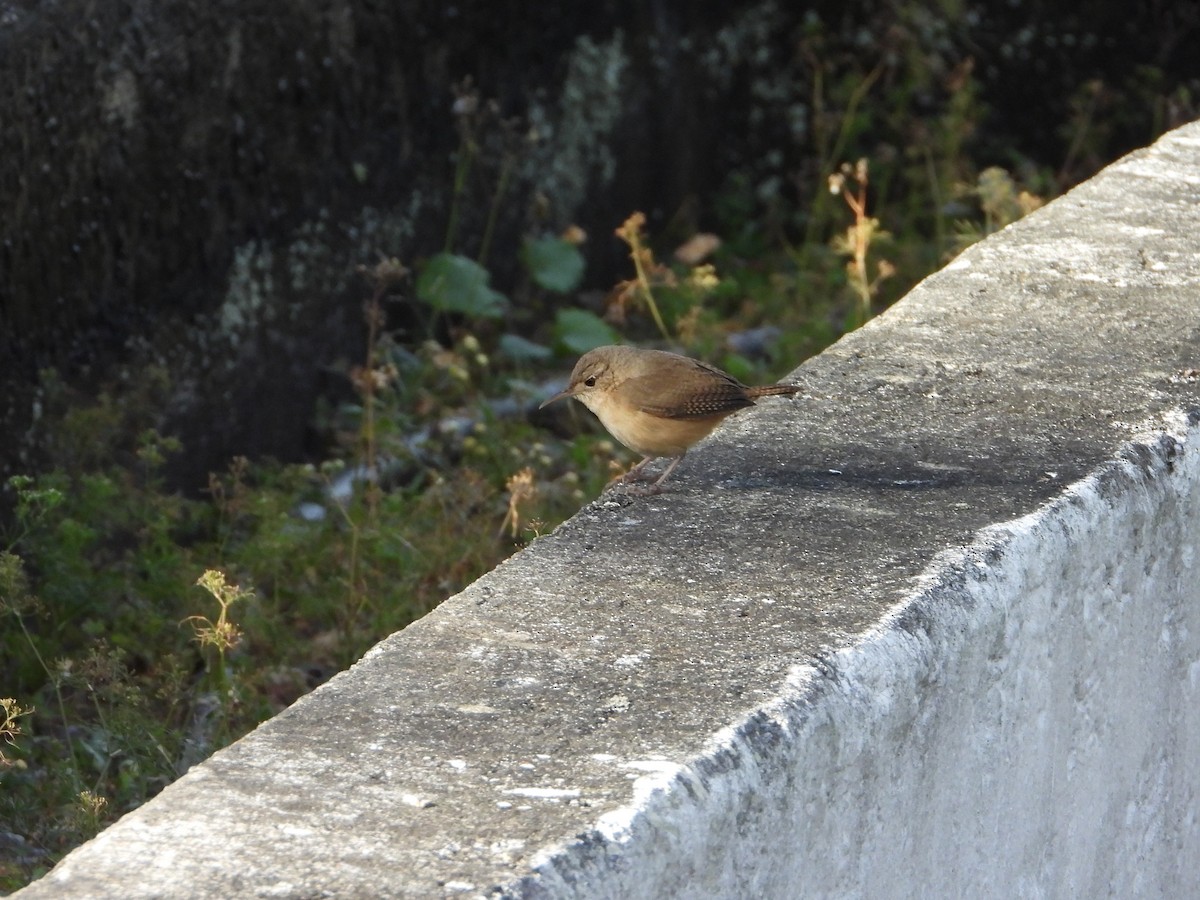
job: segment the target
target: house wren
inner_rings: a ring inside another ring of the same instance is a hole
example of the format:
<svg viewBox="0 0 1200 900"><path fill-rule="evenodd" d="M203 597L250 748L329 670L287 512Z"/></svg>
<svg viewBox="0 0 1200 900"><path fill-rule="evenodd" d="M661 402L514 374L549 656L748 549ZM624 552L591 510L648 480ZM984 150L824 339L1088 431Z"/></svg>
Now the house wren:
<svg viewBox="0 0 1200 900"><path fill-rule="evenodd" d="M800 387L784 383L750 388L730 375L706 363L668 352L624 346L603 346L587 352L577 361L567 388L542 403L540 408L565 397L573 397L593 411L613 437L645 458L620 480L624 482L639 478L644 467L655 458L672 457L672 461L647 491L657 492L688 450L730 414L753 404L761 396L795 394Z"/></svg>

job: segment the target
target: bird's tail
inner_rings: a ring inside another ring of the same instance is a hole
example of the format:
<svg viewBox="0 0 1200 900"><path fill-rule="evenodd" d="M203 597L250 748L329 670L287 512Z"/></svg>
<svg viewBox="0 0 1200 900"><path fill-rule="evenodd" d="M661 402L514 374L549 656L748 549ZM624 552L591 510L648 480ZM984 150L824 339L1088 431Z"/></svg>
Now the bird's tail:
<svg viewBox="0 0 1200 900"><path fill-rule="evenodd" d="M779 383L779 384L749 387L746 392L748 397L753 400L757 399L764 396L775 395L789 395L794 394L800 391L801 387L798 385Z"/></svg>

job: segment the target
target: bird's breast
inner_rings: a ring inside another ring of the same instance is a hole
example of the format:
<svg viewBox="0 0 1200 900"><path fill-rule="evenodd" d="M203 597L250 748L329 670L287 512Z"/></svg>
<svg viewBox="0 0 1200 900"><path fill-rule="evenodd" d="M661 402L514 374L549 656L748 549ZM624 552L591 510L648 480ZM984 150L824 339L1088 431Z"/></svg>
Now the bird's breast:
<svg viewBox="0 0 1200 900"><path fill-rule="evenodd" d="M620 403L608 395L594 395L583 399L613 437L627 447L644 456L663 457L679 456L712 431L726 415L723 414L702 418L672 419L651 415L635 407Z"/></svg>

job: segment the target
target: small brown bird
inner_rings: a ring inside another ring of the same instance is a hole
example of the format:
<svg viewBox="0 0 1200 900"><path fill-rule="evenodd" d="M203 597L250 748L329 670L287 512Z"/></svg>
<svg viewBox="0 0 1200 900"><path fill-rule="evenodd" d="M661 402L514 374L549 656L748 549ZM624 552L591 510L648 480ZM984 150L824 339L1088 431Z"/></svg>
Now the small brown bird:
<svg viewBox="0 0 1200 900"><path fill-rule="evenodd" d="M730 375L706 363L669 352L625 346L603 346L587 352L577 361L567 388L542 403L541 408L565 397L574 397L593 411L613 437L645 458L620 480L624 482L639 478L644 467L655 458L674 458L648 490L656 493L687 452L731 413L754 404L755 399L769 395L791 395L801 388L785 383L750 388Z"/></svg>

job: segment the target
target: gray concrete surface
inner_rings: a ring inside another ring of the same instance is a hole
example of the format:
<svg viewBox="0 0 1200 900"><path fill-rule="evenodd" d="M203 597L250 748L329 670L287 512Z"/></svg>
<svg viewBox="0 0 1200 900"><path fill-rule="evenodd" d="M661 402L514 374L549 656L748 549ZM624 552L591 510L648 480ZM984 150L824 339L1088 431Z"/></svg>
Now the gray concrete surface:
<svg viewBox="0 0 1200 900"><path fill-rule="evenodd" d="M1193 124L1126 158L1060 200L968 251L890 311L798 370L806 393L739 414L689 456L661 497L603 499L368 655L355 666L191 773L69 857L20 897L708 897L1195 896L1200 889L1200 559L1200 125Z"/></svg>

